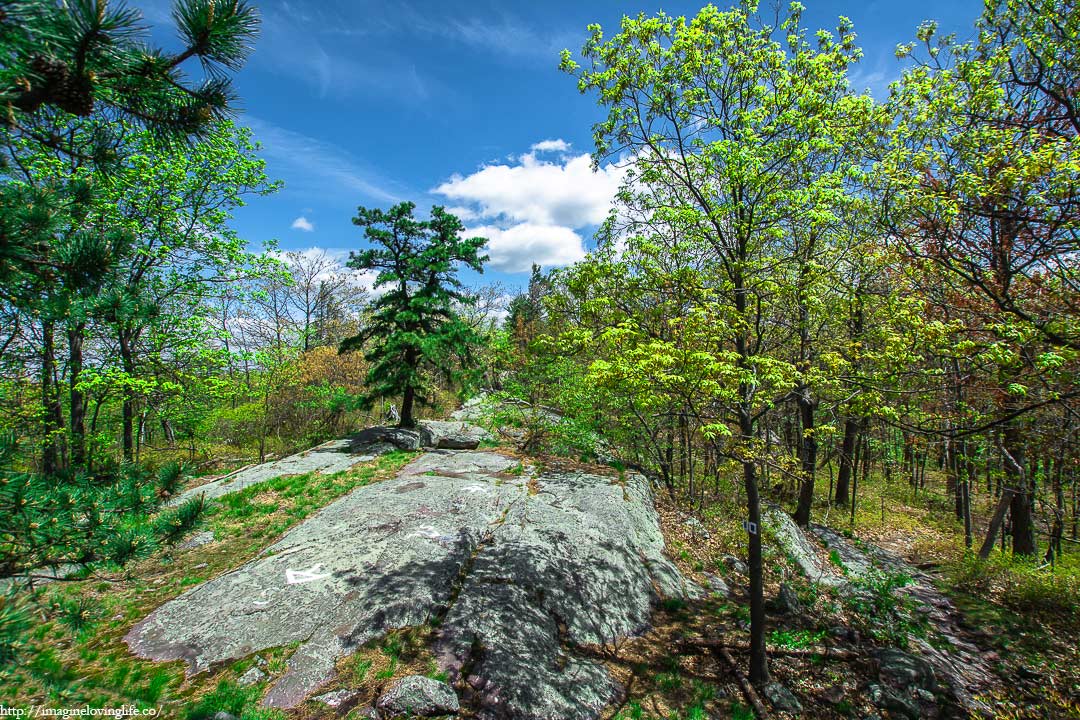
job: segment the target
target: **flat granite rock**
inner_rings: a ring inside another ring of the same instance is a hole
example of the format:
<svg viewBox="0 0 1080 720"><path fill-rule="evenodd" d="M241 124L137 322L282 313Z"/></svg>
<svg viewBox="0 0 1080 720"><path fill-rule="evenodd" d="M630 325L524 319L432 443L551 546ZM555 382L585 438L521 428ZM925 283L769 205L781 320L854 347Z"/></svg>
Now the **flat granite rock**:
<svg viewBox="0 0 1080 720"><path fill-rule="evenodd" d="M377 453L358 453L353 451L355 445L350 438L329 442L306 451L276 461L264 463L187 490L169 501L169 505L178 505L201 494L211 500L278 477L316 472L330 474L347 470L357 463L373 460ZM393 450L392 446L383 451Z"/></svg>
<svg viewBox="0 0 1080 720"><path fill-rule="evenodd" d="M519 474L519 460L488 452L432 451L411 462L394 479L356 489L293 529L255 560L203 584L158 608L130 630L125 640L136 655L158 661L185 660L190 674L269 648L298 643L285 672L276 679L262 702L272 707L293 708L333 677L335 662L391 629L440 620L436 654L452 680L467 670L470 688L461 701L483 718L593 718L616 696L617 686L602 663L573 651L575 646L607 643L644 631L659 597L686 597L687 584L666 556L648 481L631 473L622 482L595 474L547 473L534 478Z"/></svg>

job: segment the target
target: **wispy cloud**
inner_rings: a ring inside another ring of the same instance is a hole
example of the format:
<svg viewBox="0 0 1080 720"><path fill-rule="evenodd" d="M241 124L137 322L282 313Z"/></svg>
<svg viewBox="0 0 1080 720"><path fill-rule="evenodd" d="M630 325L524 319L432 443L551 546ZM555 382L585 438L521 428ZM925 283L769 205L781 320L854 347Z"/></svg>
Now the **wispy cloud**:
<svg viewBox="0 0 1080 720"><path fill-rule="evenodd" d="M896 59L894 55L881 51L872 62L865 57L849 71L849 80L851 88L857 92L868 91L876 99L880 101L886 100L889 96L889 85L900 78L904 65Z"/></svg>
<svg viewBox="0 0 1080 720"><path fill-rule="evenodd" d="M385 25L366 27L367 17L361 21L340 13L331 5L297 6L284 1L262 5L262 32L252 61L277 73L300 81L312 88L320 99L343 98L374 92L409 102L424 102L432 96L432 83L421 75L410 58L399 53L383 52L376 57L360 52L353 42L343 46L342 28L350 28L349 37L356 36L355 28L364 28L363 34L370 35L389 30Z"/></svg>
<svg viewBox="0 0 1080 720"><path fill-rule="evenodd" d="M403 28L422 34L441 38L480 50L492 52L500 55L554 64L558 61L559 53L563 48L578 43L580 39L580 32L569 30L555 31L533 27L516 16L504 11L496 17L491 14L460 17L447 12L440 14L431 12L429 8L420 11L407 2L400 2L395 9L396 15L403 21Z"/></svg>
<svg viewBox="0 0 1080 720"><path fill-rule="evenodd" d="M263 145L263 155L268 158L270 174L285 175L289 189L320 197L336 194L347 194L352 198L356 195L386 203L399 202L402 198L397 184L380 177L367 169L345 149L331 143L280 127L252 116L245 116L242 122L252 128L256 137Z"/></svg>
<svg viewBox="0 0 1080 720"><path fill-rule="evenodd" d="M560 139L551 139L538 142L532 145L530 149L532 153L549 152L566 152L570 150L570 144L564 140Z"/></svg>

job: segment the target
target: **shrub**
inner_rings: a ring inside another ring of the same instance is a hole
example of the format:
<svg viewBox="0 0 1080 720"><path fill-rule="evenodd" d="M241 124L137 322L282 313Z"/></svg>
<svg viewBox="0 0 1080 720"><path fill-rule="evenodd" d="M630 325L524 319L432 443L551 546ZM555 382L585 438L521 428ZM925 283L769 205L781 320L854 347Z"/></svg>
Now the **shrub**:
<svg viewBox="0 0 1080 720"><path fill-rule="evenodd" d="M167 509L158 515L153 522L155 533L159 538L170 544L176 542L188 532L198 525L203 516L205 508L205 500L203 495L197 495L176 507Z"/></svg>
<svg viewBox="0 0 1080 720"><path fill-rule="evenodd" d="M24 600L16 595L14 590L0 596L0 669L14 664L25 642L25 637L31 623L29 611Z"/></svg>
<svg viewBox="0 0 1080 720"><path fill-rule="evenodd" d="M171 462L155 475L135 465L105 466L94 472L67 472L49 476L35 473L0 471L0 516L10 519L0 536L0 575L15 575L39 568L69 565L90 566L102 564L121 565L148 555L161 543L173 542L194 526L202 513L201 502L188 503L166 511L153 520L150 515L160 507L165 487L178 488L183 467Z"/></svg>
<svg viewBox="0 0 1080 720"><path fill-rule="evenodd" d="M1075 568L1063 566L1053 569L1038 565L1036 561L997 552L984 562L971 552L949 568L954 585L958 590L988 599L1023 613L1033 613L1064 620L1071 623L1080 623L1080 575Z"/></svg>

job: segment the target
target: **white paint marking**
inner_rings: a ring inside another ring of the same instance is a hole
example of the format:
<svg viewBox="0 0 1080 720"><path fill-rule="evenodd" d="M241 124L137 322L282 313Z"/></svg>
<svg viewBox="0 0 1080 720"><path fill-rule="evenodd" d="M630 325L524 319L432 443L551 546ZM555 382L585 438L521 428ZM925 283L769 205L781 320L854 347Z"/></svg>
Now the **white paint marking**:
<svg viewBox="0 0 1080 720"><path fill-rule="evenodd" d="M486 493L490 490L486 487L481 485L474 484L463 488L464 491L470 493Z"/></svg>
<svg viewBox="0 0 1080 720"><path fill-rule="evenodd" d="M286 580L287 584L299 584L311 582L331 577L329 573L320 573L321 564L316 564L308 570L302 570L298 571L290 569L286 569Z"/></svg>

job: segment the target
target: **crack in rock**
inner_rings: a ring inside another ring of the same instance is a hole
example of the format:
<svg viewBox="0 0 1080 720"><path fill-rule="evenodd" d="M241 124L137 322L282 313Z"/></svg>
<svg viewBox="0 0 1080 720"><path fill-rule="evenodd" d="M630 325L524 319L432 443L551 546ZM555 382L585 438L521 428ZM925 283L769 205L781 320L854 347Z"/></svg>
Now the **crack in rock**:
<svg viewBox="0 0 1080 720"><path fill-rule="evenodd" d="M126 635L127 644L138 656L162 661L183 659L190 675L264 649L295 643L299 646L264 699L265 705L291 709L332 678L336 661L391 629L440 620L435 650L443 668L460 684L465 699L481 718L594 718L619 690L603 664L575 654L573 647L608 643L645 630L658 597L685 597L689 586L666 556L648 482L635 474L618 483L607 477L577 473L548 473L532 479L506 473L519 462L496 453L432 451L413 461L393 479L352 491L293 529L256 559L191 590L154 611Z"/></svg>

